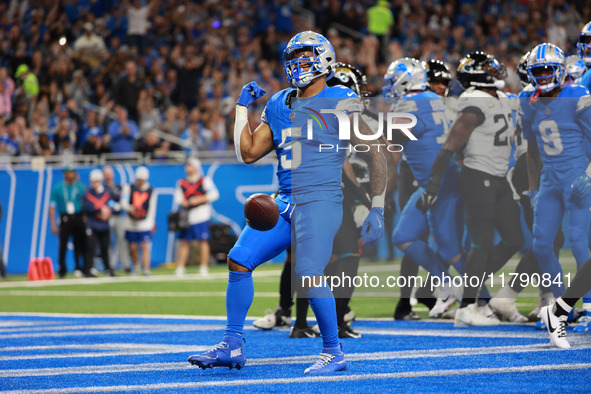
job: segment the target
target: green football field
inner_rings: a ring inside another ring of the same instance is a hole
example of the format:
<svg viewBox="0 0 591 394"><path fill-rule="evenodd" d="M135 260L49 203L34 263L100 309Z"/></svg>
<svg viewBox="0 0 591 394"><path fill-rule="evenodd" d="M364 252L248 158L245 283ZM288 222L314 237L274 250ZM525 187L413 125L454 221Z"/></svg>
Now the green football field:
<svg viewBox="0 0 591 394"><path fill-rule="evenodd" d="M70 275L65 279L48 282L28 282L25 275L13 276L7 281L0 282L0 312L92 313L97 314L148 314L225 316L225 295L227 272L225 265L210 267L210 277L206 279L199 276L197 267L189 267L187 276L180 278L174 276L174 266L164 266L154 269L150 277L120 275L114 278L77 279ZM369 277L374 276L373 285L378 279L383 285L390 275L398 276L400 260L390 263L378 263L362 262L358 275L367 274L368 287L358 287L351 304L357 316L367 318L387 318L392 316L399 294L398 287L370 287ZM278 290L282 264L265 264L254 272L255 298L248 316L261 316L269 309L274 309L278 302ZM530 286L523 291L517 303L518 309L526 316L537 304L537 290ZM570 253L560 257L565 274L571 272L571 280L577 267ZM510 280L509 273L514 271L517 262L514 258L504 267L505 281ZM499 290L501 277L497 274L495 281L489 288L493 295ZM428 310L420 304L413 308L420 315L426 318Z"/></svg>

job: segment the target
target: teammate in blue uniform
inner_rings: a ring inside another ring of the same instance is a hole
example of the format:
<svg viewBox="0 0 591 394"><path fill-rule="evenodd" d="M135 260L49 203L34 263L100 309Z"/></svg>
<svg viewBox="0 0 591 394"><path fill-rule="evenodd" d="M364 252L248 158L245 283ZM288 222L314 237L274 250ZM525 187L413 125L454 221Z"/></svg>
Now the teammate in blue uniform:
<svg viewBox="0 0 591 394"><path fill-rule="evenodd" d="M550 274L552 281L550 287L555 297L560 296L564 289L561 279L562 271L557 257L552 251L553 241L565 213L568 212L568 236L571 243L572 252L579 266L589 259L588 239L590 199L585 193L589 187L591 170L588 169L589 161L585 154L583 140L591 136L591 98L587 89L579 85L564 85L565 73L565 57L563 52L553 44L545 43L537 46L531 51L528 61L528 73L535 92L530 98L521 101L521 117L524 136L528 141L528 166L530 173L530 189L534 196L534 209L533 250L540 267L541 272ZM591 293L584 297L584 305L591 306Z"/></svg>
<svg viewBox="0 0 591 394"><path fill-rule="evenodd" d="M277 92L268 102L262 114L262 122L252 133L248 125L247 107L266 93L254 81L246 85L238 99L234 132L235 148L239 161L249 164L255 162L274 149L279 160L277 174L279 181L279 193L276 199L280 213L279 223L271 230L262 232L246 226L228 257L229 277L226 303L227 313L227 325L223 341L203 354L189 357L189 362L203 368L222 366L241 368L246 361L243 351L243 325L254 295L252 270L279 254L294 242L296 247L296 274L299 281L304 276L313 277L313 285L305 281L306 293L318 322L323 342L323 349L317 362L307 369L304 373L324 373L345 370L347 365L339 341L334 297L329 287L320 281L330 257L334 237L341 223L342 209L341 172L349 140L339 140L339 130L336 117L326 113L320 119L317 115L324 109L338 109L354 118L353 113L362 111L363 107L355 92L345 87L327 87L326 80L332 77L336 63L334 50L328 39L317 33L308 31L297 34L290 40L283 54L284 68L289 80L294 87ZM381 152L372 149L370 163L372 198L372 207L362 229L366 244L375 244L383 233L383 212L386 172L385 160ZM374 134L361 119L358 127L363 134ZM343 149L324 151L319 148L320 144ZM351 143L361 142L355 133L351 133ZM306 122L314 118L310 113L316 115L317 122Z"/></svg>
<svg viewBox="0 0 591 394"><path fill-rule="evenodd" d="M434 210L429 212L419 210L416 205L423 194L429 178L429 173L434 160L441 149L442 142L449 125L443 100L435 93L428 90L427 73L421 62L410 58L404 58L391 63L385 77L390 83L392 96L400 97L394 107L394 112L414 114L419 122L412 128L412 132L418 140L406 142L404 152L414 177L420 186L410 198L393 233L393 243L414 261L425 268L430 274L440 277L445 274L446 268L438 257L437 252L447 264L463 263L463 254L461 244L461 235L463 231L462 208L457 190L458 167L455 162L451 163L445 175L439 202ZM436 304L430 313L431 317L438 317L456 300L451 293L452 287L441 287L440 302ZM438 248L436 254L421 237L428 231L435 238Z"/></svg>
<svg viewBox="0 0 591 394"><path fill-rule="evenodd" d="M588 22L583 28L579 36L577 44L577 52L578 56L582 59L586 66L586 70L580 78L579 84L585 87L589 90L591 90L591 26L591 22Z"/></svg>

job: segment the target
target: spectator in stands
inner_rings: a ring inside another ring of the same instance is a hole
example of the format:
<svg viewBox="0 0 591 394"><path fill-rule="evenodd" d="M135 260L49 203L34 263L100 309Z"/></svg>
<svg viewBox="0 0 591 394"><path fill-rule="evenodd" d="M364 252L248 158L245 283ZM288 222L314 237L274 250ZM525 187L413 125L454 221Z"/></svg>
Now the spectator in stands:
<svg viewBox="0 0 591 394"><path fill-rule="evenodd" d="M29 71L29 67L25 64L21 64L17 69L15 76L22 84L22 90L27 98L36 97L39 93L39 83L36 75ZM19 94L18 92L15 94Z"/></svg>
<svg viewBox="0 0 591 394"><path fill-rule="evenodd" d="M181 136L182 140L185 142L184 149L188 157L189 156L197 156L199 151L208 151L211 143L211 131L203 126L200 120L201 114L199 109L195 108L190 112L189 119L189 125L183 132Z"/></svg>
<svg viewBox="0 0 591 394"><path fill-rule="evenodd" d="M6 119L10 118L12 114L12 95L15 89L15 83L8 75L6 67L1 67L0 70L0 116L2 116Z"/></svg>
<svg viewBox="0 0 591 394"><path fill-rule="evenodd" d="M140 92L143 87L143 82L138 78L136 63L133 61L128 61L125 65L125 74L116 84L114 90L114 99L116 104L125 107L129 113L129 118L135 122L139 121L137 108Z"/></svg>
<svg viewBox="0 0 591 394"><path fill-rule="evenodd" d="M25 126L21 133L21 139L19 145L19 155L24 156L34 156L38 155L36 139L32 129Z"/></svg>
<svg viewBox="0 0 591 394"><path fill-rule="evenodd" d="M55 154L55 145L53 141L49 137L47 133L42 133L38 135L37 145L37 149L38 155L47 156L51 156Z"/></svg>
<svg viewBox="0 0 591 394"><path fill-rule="evenodd" d="M94 33L94 25L90 22L85 22L83 28L83 35L76 39L73 45L75 56L80 62L88 66L89 68L94 69L100 65L103 58L107 54L105 43L102 37Z"/></svg>
<svg viewBox="0 0 591 394"><path fill-rule="evenodd" d="M6 122L6 131L4 134L0 134L0 156L18 156L19 152L19 147L21 139L19 132L18 127L14 119L11 119Z"/></svg>
<svg viewBox="0 0 591 394"><path fill-rule="evenodd" d="M189 210L188 215L189 228L180 232L179 237L181 241L178 252L178 266L175 273L179 276L185 275L185 266L188 258L191 241L199 241L200 255L200 273L203 277L208 275L208 267L210 255L209 238L210 238L209 227L212 209L210 204L219 198L219 193L213 181L202 173L201 163L195 158L190 158L185 165L186 177L178 181L175 193L175 203L183 208Z"/></svg>
<svg viewBox="0 0 591 394"><path fill-rule="evenodd" d="M86 191L84 185L78 181L78 175L71 165L64 168L64 181L57 183L52 190L51 194L49 212L51 229L52 233L59 236L59 269L58 273L60 278L64 278L67 272L66 261L67 244L70 237L73 237L75 265L75 276L80 278L83 274L85 251L85 227L82 216L82 200ZM59 228L56 224L56 209L59 216Z"/></svg>
<svg viewBox="0 0 591 394"><path fill-rule="evenodd" d="M105 269L105 275L110 276L115 276L115 272L110 263L110 226L109 221L112 212L111 207L113 204L109 189L105 188L103 184L103 172L97 168L91 171L89 180L91 185L90 189L84 194L82 206L82 210L85 215L86 229L86 248L87 252L83 274L86 277L96 277L93 269L95 252L98 244Z"/></svg>
<svg viewBox="0 0 591 394"><path fill-rule="evenodd" d="M166 144L159 138L154 130L151 130L146 133L145 137L139 140L138 144L137 151L143 154L144 157L155 158L161 158L167 156L170 144Z"/></svg>
<svg viewBox="0 0 591 394"><path fill-rule="evenodd" d="M89 101L91 92L90 87L85 77L84 79L83 71L79 69L75 71L72 75L72 81L66 85L65 91L68 97L74 99L77 105L77 108L84 108Z"/></svg>
<svg viewBox="0 0 591 394"><path fill-rule="evenodd" d="M139 257L140 250L142 254L143 270L145 276L151 275L150 266L151 262L150 245L155 228L156 201L153 195L153 190L148 182L149 176L149 171L146 167L142 166L137 168L135 172L136 180L135 184L123 186L121 201L122 208L127 212L126 229L125 237L129 244L131 259L134 265L134 274L138 274L140 270Z"/></svg>
<svg viewBox="0 0 591 394"><path fill-rule="evenodd" d="M139 120L139 128L143 135L144 134L155 128L161 129L161 119L160 112L154 107L153 88L151 84L146 84L146 88L141 91L138 104Z"/></svg>
<svg viewBox="0 0 591 394"><path fill-rule="evenodd" d="M112 239L111 245L112 245L111 257L112 267L115 268L118 262L121 269L127 273L131 272L129 257L129 250L125 236L125 218L124 213L121 207L121 197L122 189L120 185L114 181L114 172L112 167L107 165L103 167L103 171L105 186L109 192L113 203L111 219Z"/></svg>
<svg viewBox="0 0 591 394"><path fill-rule="evenodd" d="M130 46L134 46L137 47L139 53L142 54L144 50L145 42L145 37L150 27L149 16L151 8L153 8L157 2L156 0L151 0L148 5L142 6L141 0L133 0L130 5L130 0L124 0L124 4L127 8L127 16L128 24L127 35L129 40Z"/></svg>
<svg viewBox="0 0 591 394"><path fill-rule="evenodd" d="M117 118L111 122L108 128L108 133L111 139L111 151L115 153L125 153L134 152L136 140L139 138L139 131L136 122L128 118L128 114L127 109L121 106L117 106L115 110Z"/></svg>
<svg viewBox="0 0 591 394"><path fill-rule="evenodd" d="M385 59L385 51L391 35L394 24L394 17L390 8L390 3L386 0L378 0L376 5L372 6L367 11L367 29L369 33L376 36L380 43L380 47L379 58L382 63Z"/></svg>
<svg viewBox="0 0 591 394"><path fill-rule="evenodd" d="M109 143L110 137L108 134L103 136L99 128L97 127L91 127L86 134L86 140L83 146L82 150L82 154L89 155L100 155L110 152Z"/></svg>

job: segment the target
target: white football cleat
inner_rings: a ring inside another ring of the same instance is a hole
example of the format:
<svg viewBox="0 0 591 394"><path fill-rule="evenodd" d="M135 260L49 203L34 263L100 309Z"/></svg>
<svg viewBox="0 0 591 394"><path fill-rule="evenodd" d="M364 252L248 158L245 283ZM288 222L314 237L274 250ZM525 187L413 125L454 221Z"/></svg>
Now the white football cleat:
<svg viewBox="0 0 591 394"><path fill-rule="evenodd" d="M457 308L454 321L454 327L482 326L496 326L500 324L500 321L495 317L489 317L484 315L482 311L486 311L486 307L480 310L475 303L463 308Z"/></svg>
<svg viewBox="0 0 591 394"><path fill-rule="evenodd" d="M253 322L253 326L260 329L265 330L270 330L278 326L291 326L291 322L292 320L291 316L283 316L281 308L277 308L275 311L267 310L265 316L258 319Z"/></svg>
<svg viewBox="0 0 591 394"><path fill-rule="evenodd" d="M535 321L539 315L541 311L541 308L545 306L552 305L555 303L555 298L554 298L552 293L546 293L541 296L538 303L537 307L528 314L528 316L529 320L533 320Z"/></svg>
<svg viewBox="0 0 591 394"><path fill-rule="evenodd" d="M542 307L538 317L543 321L546 326L550 336L550 340L552 344L560 348L566 349L570 348L570 344L568 342L566 338L565 322L567 317L565 316L558 317L553 314L552 310L554 304Z"/></svg>
<svg viewBox="0 0 591 394"><path fill-rule="evenodd" d="M515 299L511 298L499 297L499 294L490 300L488 304L493 311L499 314L511 322L521 323L529 320L519 312L515 304Z"/></svg>
<svg viewBox="0 0 591 394"><path fill-rule="evenodd" d="M429 312L429 318L439 318L457 301L455 300L461 299L461 295L462 289L455 288L452 284L449 286L442 286L438 288L438 297L435 304Z"/></svg>

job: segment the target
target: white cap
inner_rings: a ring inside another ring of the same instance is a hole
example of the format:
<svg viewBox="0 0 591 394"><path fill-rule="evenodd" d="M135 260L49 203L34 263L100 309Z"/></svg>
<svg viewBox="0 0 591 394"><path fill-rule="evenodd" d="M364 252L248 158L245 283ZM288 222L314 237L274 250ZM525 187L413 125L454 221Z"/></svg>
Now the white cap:
<svg viewBox="0 0 591 394"><path fill-rule="evenodd" d="M135 172L136 179L141 179L147 181L149 178L149 170L145 166L141 166L137 168Z"/></svg>
<svg viewBox="0 0 591 394"><path fill-rule="evenodd" d="M98 169L95 169L90 172L90 177L89 175L90 182L99 181L101 181L102 182L104 178L102 171Z"/></svg>

